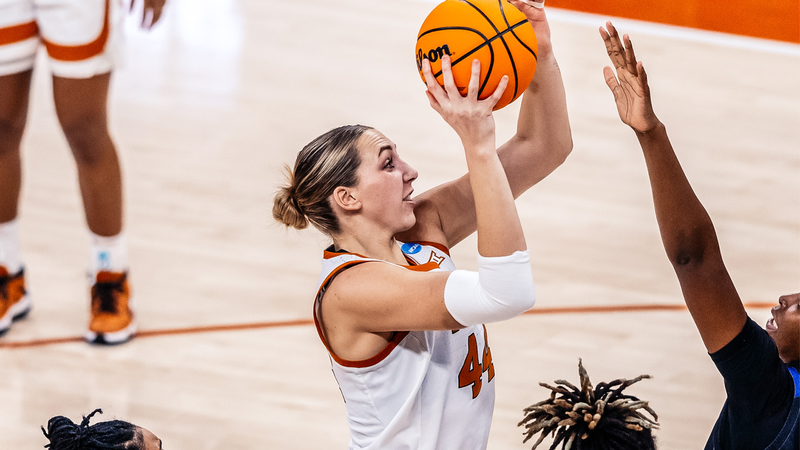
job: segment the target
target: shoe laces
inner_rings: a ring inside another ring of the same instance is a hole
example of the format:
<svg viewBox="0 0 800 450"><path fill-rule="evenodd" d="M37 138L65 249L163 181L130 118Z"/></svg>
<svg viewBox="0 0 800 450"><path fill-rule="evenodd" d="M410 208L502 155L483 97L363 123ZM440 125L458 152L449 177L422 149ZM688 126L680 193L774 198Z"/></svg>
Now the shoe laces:
<svg viewBox="0 0 800 450"><path fill-rule="evenodd" d="M101 312L116 313L118 312L118 307L115 294L116 293L122 294L124 291L122 282L97 282L94 287L94 298L99 301L99 309Z"/></svg>

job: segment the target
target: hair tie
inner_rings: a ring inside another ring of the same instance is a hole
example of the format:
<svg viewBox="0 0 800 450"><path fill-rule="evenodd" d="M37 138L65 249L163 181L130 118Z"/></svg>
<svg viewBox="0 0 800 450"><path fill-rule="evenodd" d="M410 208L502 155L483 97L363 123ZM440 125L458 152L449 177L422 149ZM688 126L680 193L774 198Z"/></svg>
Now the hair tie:
<svg viewBox="0 0 800 450"><path fill-rule="evenodd" d="M296 198L294 190L294 187L292 187L289 192L290 198L296 210L303 216L305 216L305 213L303 209L300 205Z"/></svg>

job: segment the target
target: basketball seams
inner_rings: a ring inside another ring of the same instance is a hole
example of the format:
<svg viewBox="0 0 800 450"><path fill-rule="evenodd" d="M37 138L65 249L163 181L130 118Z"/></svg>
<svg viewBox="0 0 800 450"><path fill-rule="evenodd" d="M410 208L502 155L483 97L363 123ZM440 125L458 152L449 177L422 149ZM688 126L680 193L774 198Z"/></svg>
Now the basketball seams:
<svg viewBox="0 0 800 450"><path fill-rule="evenodd" d="M466 31L474 33L481 37L484 41L483 43L476 46L468 52L451 62L451 66L454 66L471 55L490 44L494 38L489 39L480 31L473 28L452 26L454 27L443 27L433 28L419 35L417 40L431 33L439 31L446 31L451 30ZM494 61L494 51L491 45L487 46L490 52L490 58L489 71L493 67ZM441 70L434 73L434 77L437 78L442 74ZM484 82L484 87L488 78L488 73L486 79Z"/></svg>
<svg viewBox="0 0 800 450"><path fill-rule="evenodd" d="M468 0L459 0L463 3L467 4L478 12L487 22L495 32L495 36L490 41L485 43L484 45L489 44L490 51L492 56L491 63L484 80L478 92L478 96L482 95L487 83L491 76L494 63L494 52L492 49L491 41L498 37L502 40L502 36L500 31L491 19L486 15L484 11L479 8ZM512 68L514 71L514 75L515 81L517 76L515 68L513 66L513 58L508 50L507 45L506 48L509 58L512 62ZM502 11L502 4L501 9Z"/></svg>
<svg viewBox="0 0 800 450"><path fill-rule="evenodd" d="M506 11L502 0L455 0L435 15L431 14L424 24L417 37L418 66L421 74L421 60L426 59L434 61L443 57L443 52L453 57L467 49L467 51L452 60L451 66L459 68L454 73L463 84L466 73L460 62L471 57L481 59L485 66L478 95L483 96L489 84L495 85L500 81L493 76L494 69L507 71L509 76L514 76L514 89L508 89L501 98L496 109L501 108L516 99L521 93L521 86L529 81L538 60L537 52L531 49L535 44L535 33L530 46L521 38L531 35L529 28L516 30L528 22L526 17L512 25L511 21L522 15L513 10ZM461 32L467 41L454 47L448 32L457 35ZM508 61L498 58L502 51L500 46L495 53L494 45L503 44ZM446 34L441 39L431 35L437 32ZM451 26L455 22L467 22L465 26ZM443 73L441 69L434 74L437 80ZM425 28L437 23L444 25L434 28ZM429 47L433 50L423 54L423 50ZM530 63L533 70L523 70ZM489 49L489 53L482 52L485 46ZM523 58L517 62L515 56ZM512 34L508 37L504 36L507 32ZM518 68L516 63L524 64ZM527 60L532 56L534 61Z"/></svg>
<svg viewBox="0 0 800 450"><path fill-rule="evenodd" d="M519 39L515 34L512 27L506 18L504 6L502 0L498 0L498 5L502 18L507 28L501 32L494 22L488 17L484 11L474 4L467 0L459 0L474 9L485 19L494 30L496 34L495 38L491 39L499 38L506 50L514 77L514 89L512 98L516 98L519 91L518 73L514 59L507 42L505 40L504 35L510 31L518 41ZM479 95L481 95L486 84L491 75L491 69L487 74L483 85L480 90ZM514 28L526 22L527 18L514 25ZM531 50L525 46L529 51Z"/></svg>
<svg viewBox="0 0 800 450"><path fill-rule="evenodd" d="M455 30L464 31L468 31L476 33L484 39L484 43L477 46L460 58L456 59L455 61L460 62L466 57L488 45L491 49L491 43L498 39L502 39L503 35L524 24L528 20L523 20L511 26L511 28L504 30L492 38L488 38L477 29L465 27L439 27L428 30L418 35L418 39L432 32L437 31ZM437 76L442 72L437 72ZM452 65L456 65L454 61Z"/></svg>
<svg viewBox="0 0 800 450"><path fill-rule="evenodd" d="M516 39L519 43L521 45L532 54L535 60L538 61L538 57L537 53L530 48L516 33L514 29L512 29L508 19L505 14L505 10L502 6L502 0L498 0L500 3L500 10L504 21L506 25L511 31L511 33Z"/></svg>

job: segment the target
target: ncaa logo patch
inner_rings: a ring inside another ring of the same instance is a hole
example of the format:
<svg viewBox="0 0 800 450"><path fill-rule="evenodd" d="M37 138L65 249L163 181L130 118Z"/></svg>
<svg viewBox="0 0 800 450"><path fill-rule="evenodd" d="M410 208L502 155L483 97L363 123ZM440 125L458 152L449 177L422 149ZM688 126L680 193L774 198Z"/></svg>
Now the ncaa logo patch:
<svg viewBox="0 0 800 450"><path fill-rule="evenodd" d="M412 243L404 243L401 247L401 251L406 254L412 255L418 253L422 250L422 246L420 244Z"/></svg>

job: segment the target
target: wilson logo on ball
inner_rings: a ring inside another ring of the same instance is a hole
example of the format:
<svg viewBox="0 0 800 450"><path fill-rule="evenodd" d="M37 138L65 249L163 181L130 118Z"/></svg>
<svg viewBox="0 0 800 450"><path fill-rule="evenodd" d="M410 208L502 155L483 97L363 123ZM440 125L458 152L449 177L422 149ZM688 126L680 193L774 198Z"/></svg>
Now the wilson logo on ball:
<svg viewBox="0 0 800 450"><path fill-rule="evenodd" d="M445 0L434 8L424 21L417 36L415 55L418 70L423 81L422 63L425 58L430 62L433 75L439 84L443 84L441 59L446 54L451 56L451 65L454 83L464 95L467 89L471 75L472 60L477 59L481 62L478 92L478 99L484 99L491 95L504 75L508 76L507 88L493 109L499 109L507 105L523 94L533 78L537 63L538 45L534 30L526 16L512 5L502 0Z"/></svg>
<svg viewBox="0 0 800 450"><path fill-rule="evenodd" d="M417 60L417 64L418 70L422 71L422 63L423 59L427 59L432 62L435 62L442 58L445 54L451 57L453 54L450 50L448 45L444 43L444 45L428 51L427 53L423 52L422 49L418 49Z"/></svg>

